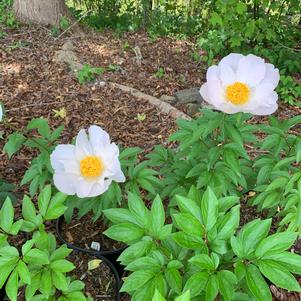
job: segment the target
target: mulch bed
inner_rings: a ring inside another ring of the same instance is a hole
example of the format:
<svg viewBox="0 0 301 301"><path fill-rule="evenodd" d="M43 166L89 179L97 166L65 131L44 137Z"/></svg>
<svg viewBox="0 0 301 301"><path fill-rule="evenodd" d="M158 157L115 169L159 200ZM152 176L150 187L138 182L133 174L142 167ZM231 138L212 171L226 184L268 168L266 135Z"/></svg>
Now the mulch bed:
<svg viewBox="0 0 301 301"><path fill-rule="evenodd" d="M167 37L150 40L145 32L125 33L121 38L116 38L113 32L108 31L101 34L94 34L90 32L86 39L74 39L72 40L75 45L75 50L79 56L85 62L97 67L108 67L112 65L118 66L118 70L105 73L104 77L118 83L131 86L141 91L154 96L169 95L173 95L176 91L187 88L195 87L199 87L203 81L205 64L197 63L191 58L191 54L195 51L193 43L186 41L182 41ZM135 47L139 47L142 56L141 65L137 64L136 60ZM160 68L164 68L164 75L159 78L155 75ZM127 45L126 49L123 45Z"/></svg>
<svg viewBox="0 0 301 301"><path fill-rule="evenodd" d="M80 85L69 73L67 66L58 64L52 61L55 53L62 46L57 42L43 29L25 28L9 35L1 40L0 56L2 64L2 68L0 72L0 98L7 110L7 116L10 120L10 124L17 128L24 128L32 118L43 117L48 119L50 125L54 128L63 123L65 128L61 141L63 143L70 143L72 138L76 135L81 128L87 128L93 123L101 126L110 133L112 141L124 146L137 146L149 151L154 145L165 142L170 134L175 128L174 119L161 113L155 108L144 101L137 99L131 95L109 87L95 88ZM19 182L27 163L31 156L28 152L23 152L19 155L15 156L13 161L8 162L5 153L0 155L1 160L0 167L1 173L6 179ZM67 114L66 119L55 118L53 110L57 110L65 107ZM11 49L10 46L15 44L19 40L27 42L19 48ZM136 118L138 113L146 116L145 121L140 121ZM4 131L4 138L10 132L0 124L0 130ZM0 146L3 146L3 140Z"/></svg>
<svg viewBox="0 0 301 301"><path fill-rule="evenodd" d="M68 224L64 222L62 226L62 234L64 239L69 243L73 244L74 246L86 249L91 249L92 242L98 242L101 247L101 251L110 251L119 249L125 247L122 243L112 240L102 234L107 228L107 224L101 219L96 220L98 221L93 222L93 218L91 214L87 214L81 218L73 217L70 223ZM85 233L85 235L81 234Z"/></svg>
<svg viewBox="0 0 301 301"><path fill-rule="evenodd" d="M52 129L63 123L65 127L61 140L62 143L69 143L81 128L87 128L92 124L100 125L109 132L113 141L124 146L138 146L149 152L156 144L167 143L167 138L176 128L173 119L163 114L146 102L137 99L133 96L107 86L93 88L80 85L70 73L66 65L59 64L53 61L55 52L60 50L66 39L55 40L47 28L25 27L10 31L7 36L0 39L0 99L6 108L10 124L17 128L24 128L32 118L43 117L47 119ZM98 34L92 32L81 38L72 38L76 54L83 62L100 67L119 66L116 71L109 71L104 74L104 79L131 86L153 96L170 95L181 89L201 86L204 80L205 66L192 61L191 54L194 50L193 44L186 41L180 41L170 38L159 38L155 41L151 41L144 32L126 34L119 38L115 37L111 31ZM115 300L112 296L112 274L105 268L87 274L87 256L76 254L72 259L79 267L75 272L80 279L85 274L86 291L93 296L100 296L98 300ZM9 161L6 154L0 152L0 176L13 183L19 183L34 153L24 149ZM300 114L300 108L281 105L277 113L282 119ZM300 295L287 293L274 287L272 290L276 300L301 300ZM243 204L244 222L257 215L253 208ZM142 55L141 67L135 61L135 54L133 50L138 45ZM87 234L86 230L70 232L75 241ZM65 107L67 115L64 119L56 117L54 111ZM0 123L0 129L6 137L11 131ZM252 123L266 122L267 118L254 117ZM164 68L164 75L159 79L155 74L159 68ZM138 113L146 116L145 121L139 121L137 117ZM20 195L27 192L27 187L19 191ZM4 144L3 139L0 143L1 150ZM87 241L81 241L80 244L86 245Z"/></svg>

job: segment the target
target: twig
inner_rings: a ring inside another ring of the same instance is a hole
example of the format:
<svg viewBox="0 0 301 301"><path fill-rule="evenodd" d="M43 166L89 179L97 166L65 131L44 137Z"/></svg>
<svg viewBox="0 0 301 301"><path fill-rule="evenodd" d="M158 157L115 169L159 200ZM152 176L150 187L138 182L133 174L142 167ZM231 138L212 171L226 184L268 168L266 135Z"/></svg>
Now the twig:
<svg viewBox="0 0 301 301"><path fill-rule="evenodd" d="M277 43L284 48L288 49L292 51L299 52L301 52L301 49L292 48L287 46L276 40L275 39L276 43Z"/></svg>
<svg viewBox="0 0 301 301"><path fill-rule="evenodd" d="M44 103L39 103L29 104L15 108L9 109L4 111L6 112L17 111L21 109L38 106L50 105L55 104L59 104L63 103L70 102L70 100L66 100L68 99L64 100L56 101ZM69 92L62 94L62 96L69 95L74 95L74 94L82 96L86 96L89 94L87 93L80 93L75 91L73 92ZM81 101L79 98L78 101Z"/></svg>
<svg viewBox="0 0 301 301"><path fill-rule="evenodd" d="M30 104L22 106L17 108L13 108L11 109L5 110L5 112L18 111L21 109L32 107L38 106L45 105L45 103L37 103L33 104ZM61 100L59 101L58 101L46 103L47 105L54 104L59 104L64 103L69 101L71 100Z"/></svg>
<svg viewBox="0 0 301 301"><path fill-rule="evenodd" d="M90 10L89 10L84 14L77 20L64 31L56 38L55 37L55 41L59 39L67 32L76 25L85 17L92 11Z"/></svg>
<svg viewBox="0 0 301 301"><path fill-rule="evenodd" d="M270 153L269 151L265 150L263 150L259 149L247 144L244 145L248 148L250 149L246 151L248 152L246 153L268 153L266 154Z"/></svg>

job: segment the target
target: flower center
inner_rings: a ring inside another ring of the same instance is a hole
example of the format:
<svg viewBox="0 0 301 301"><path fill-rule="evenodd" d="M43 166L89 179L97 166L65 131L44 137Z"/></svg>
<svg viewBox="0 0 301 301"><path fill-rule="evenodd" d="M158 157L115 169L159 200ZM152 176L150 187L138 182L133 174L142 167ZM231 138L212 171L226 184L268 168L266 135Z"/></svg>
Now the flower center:
<svg viewBox="0 0 301 301"><path fill-rule="evenodd" d="M101 175L103 173L104 169L104 165L102 161L102 160L97 157L93 156L87 156L87 157L80 161L80 169L82 176L89 178L97 177Z"/></svg>
<svg viewBox="0 0 301 301"><path fill-rule="evenodd" d="M226 97L228 101L235 105L242 105L248 102L249 101L250 89L246 84L240 82L236 82L231 85L228 85L226 89Z"/></svg>

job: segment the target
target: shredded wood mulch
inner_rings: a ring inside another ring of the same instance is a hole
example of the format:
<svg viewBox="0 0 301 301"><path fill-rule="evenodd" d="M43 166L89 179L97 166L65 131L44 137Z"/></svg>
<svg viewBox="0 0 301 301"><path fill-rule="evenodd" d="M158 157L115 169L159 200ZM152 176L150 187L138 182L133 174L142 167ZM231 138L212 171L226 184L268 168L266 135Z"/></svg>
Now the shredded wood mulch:
<svg viewBox="0 0 301 301"><path fill-rule="evenodd" d="M63 123L65 127L61 143L69 143L81 128L87 128L92 124L100 125L110 134L113 141L123 146L137 146L149 151L154 145L165 142L175 128L174 120L170 117L163 114L147 103L119 90L108 87L96 87L82 86L69 73L67 65L60 65L53 61L55 52L60 49L62 41L56 42L52 36L44 29L24 28L12 33L1 40L0 57L1 61L0 86L0 98L3 102L11 125L17 128L24 128L32 118L45 117L53 129ZM19 181L26 167L25 159L30 160L31 154L23 152L8 163L6 154L1 153L0 173L8 180ZM58 110L65 107L67 115L64 119L55 116L54 110ZM5 137L11 132L1 124L1 129ZM146 118L142 121L138 121L138 114L144 114Z"/></svg>
<svg viewBox="0 0 301 301"><path fill-rule="evenodd" d="M187 41L183 41L165 37L154 40L150 39L145 32L126 33L121 38L116 38L113 33L108 31L100 35L91 33L87 39L74 39L73 42L76 45L75 50L79 56L86 62L94 66L103 67L115 67L116 70L105 73L104 78L108 79L115 82L133 87L141 91L154 96L169 95L173 95L176 91L187 88L199 87L204 79L206 65L193 61L191 54L195 51L193 44ZM137 56L134 49L138 47L141 53L141 64L137 63ZM164 70L161 75L157 73L160 68Z"/></svg>
<svg viewBox="0 0 301 301"><path fill-rule="evenodd" d="M103 75L103 79L130 86L148 94L158 97L164 94L173 95L177 90L194 87L200 87L204 80L206 66L192 60L192 54L195 50L193 43L167 38L159 38L154 41L150 40L144 32L129 33L117 38L112 32L96 33L90 32L84 37L68 37L55 40L47 28L25 26L18 29L9 31L7 36L0 38L0 99L4 104L11 125L17 128L24 128L33 117L45 117L53 129L63 123L65 127L61 140L62 143L69 143L81 128L87 128L92 124L100 125L110 133L113 141L124 146L139 146L147 152L157 144L166 142L168 137L175 129L175 124L172 118L161 113L147 102L140 100L129 94L107 86L103 87L80 85L70 72L67 65L54 62L55 51L59 51L68 38L74 43L74 50L81 61L95 67L105 67L110 70ZM6 154L0 152L0 176L13 183L19 183L30 162L35 154L25 149L9 161ZM270 287L275 300L292 301L301 300L300 294L287 292L275 287ZM300 108L281 105L276 114L282 119L300 114ZM108 287L103 288L94 293L101 297L94 300L114 300ZM99 284L99 277L88 277L85 281L89 292L93 296L92 287ZM65 108L67 114L65 118L55 117L54 110ZM245 220L249 216L257 215L253 208L245 207ZM0 123L4 138L12 131ZM141 51L141 63L137 62L134 47ZM267 118L254 117L252 123L266 122ZM137 114L145 114L145 121L139 121ZM81 265L82 257L73 259ZM99 275L107 278L109 284L111 275ZM0 148L3 148L4 140L0 140ZM26 187L19 194L26 192ZM157 73L160 68L165 71Z"/></svg>

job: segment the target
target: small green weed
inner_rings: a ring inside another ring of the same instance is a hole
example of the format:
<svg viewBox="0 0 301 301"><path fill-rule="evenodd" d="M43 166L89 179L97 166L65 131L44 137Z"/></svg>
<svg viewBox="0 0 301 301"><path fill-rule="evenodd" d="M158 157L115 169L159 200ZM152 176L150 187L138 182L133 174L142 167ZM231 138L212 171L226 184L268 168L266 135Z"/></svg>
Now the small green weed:
<svg viewBox="0 0 301 301"><path fill-rule="evenodd" d="M70 27L70 23L68 19L66 17L62 17L60 21L60 29L64 31L65 30L69 28Z"/></svg>
<svg viewBox="0 0 301 301"><path fill-rule="evenodd" d="M165 71L163 67L160 67L156 73L155 72L155 76L159 79L163 78L165 74Z"/></svg>
<svg viewBox="0 0 301 301"><path fill-rule="evenodd" d="M184 74L180 74L178 77L178 81L179 80L181 84L185 84L187 81L187 80Z"/></svg>
<svg viewBox="0 0 301 301"><path fill-rule="evenodd" d="M59 26L53 26L51 29L51 33L53 37L58 37L59 35L70 27L70 21L65 17L63 17L60 19Z"/></svg>
<svg viewBox="0 0 301 301"><path fill-rule="evenodd" d="M127 42L129 41L127 41L123 43L122 46L122 50L125 51L129 50L131 47L129 43Z"/></svg>
<svg viewBox="0 0 301 301"><path fill-rule="evenodd" d="M197 62L201 62L201 56L199 52L200 51L195 50L190 52L190 57L193 61Z"/></svg>
<svg viewBox="0 0 301 301"><path fill-rule="evenodd" d="M140 113L142 114L138 113L136 118L134 118L140 122L143 122L146 118L146 114L144 113Z"/></svg>
<svg viewBox="0 0 301 301"><path fill-rule="evenodd" d="M98 75L103 74L106 70L105 68L97 67L93 67L88 64L85 64L83 68L77 72L76 76L79 83L81 84L85 84L94 80L96 75Z"/></svg>
<svg viewBox="0 0 301 301"><path fill-rule="evenodd" d="M116 72L120 70L120 66L119 66L115 64L110 64L107 68L108 71L112 72Z"/></svg>

